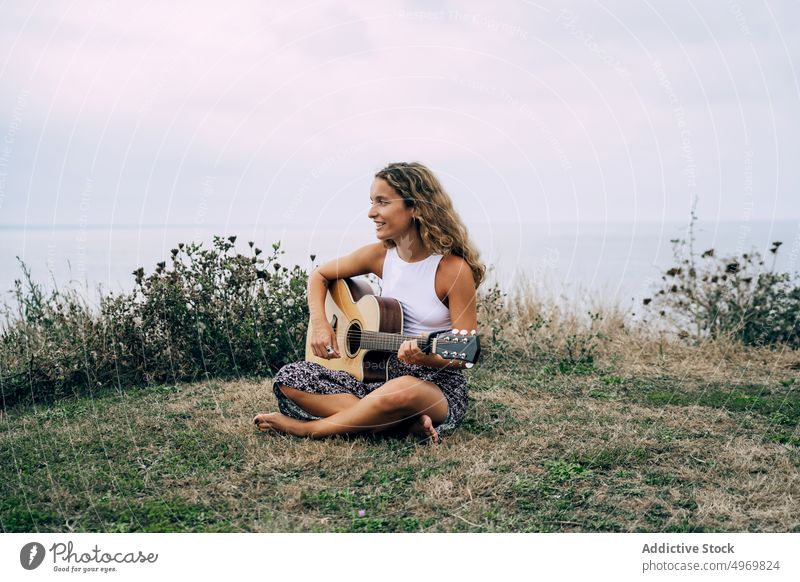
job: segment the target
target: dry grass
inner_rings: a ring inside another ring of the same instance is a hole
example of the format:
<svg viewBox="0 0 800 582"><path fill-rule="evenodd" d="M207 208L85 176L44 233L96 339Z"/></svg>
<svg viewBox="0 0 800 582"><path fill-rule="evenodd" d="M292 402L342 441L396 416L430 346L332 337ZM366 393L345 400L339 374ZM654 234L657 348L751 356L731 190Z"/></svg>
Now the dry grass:
<svg viewBox="0 0 800 582"><path fill-rule="evenodd" d="M535 293L524 292L505 302L500 343L488 347L482 365L470 372L471 402L465 423L440 446L416 445L413 441L352 436L319 441L257 433L251 423L255 413L278 409L269 380L213 381L67 400L43 407L13 409L0 417L0 525L4 531L355 531L497 532L540 531L800 531L800 453L798 375L800 352L750 348L722 339L694 347L627 321L620 310L608 309L580 315L578 310L539 301ZM492 318L483 336L491 336Z"/></svg>

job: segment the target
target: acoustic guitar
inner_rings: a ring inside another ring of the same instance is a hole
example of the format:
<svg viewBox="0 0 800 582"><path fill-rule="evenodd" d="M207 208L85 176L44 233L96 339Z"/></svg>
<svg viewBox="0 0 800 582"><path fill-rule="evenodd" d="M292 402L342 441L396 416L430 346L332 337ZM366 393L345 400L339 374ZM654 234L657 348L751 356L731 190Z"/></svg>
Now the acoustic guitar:
<svg viewBox="0 0 800 582"><path fill-rule="evenodd" d="M376 296L371 286L364 280L347 278L333 281L329 286L325 302L326 316L335 333L342 358L325 359L315 356L311 347L311 325L307 334L305 359L333 370L344 370L361 382L388 381L388 360L392 353L396 353L405 340L417 340L420 349L425 353L437 354L446 359L463 361L470 368L478 359L480 352L480 343L475 331L469 333L465 330L444 330L432 332L426 336L409 336L403 334L403 311L399 301L392 298Z"/></svg>

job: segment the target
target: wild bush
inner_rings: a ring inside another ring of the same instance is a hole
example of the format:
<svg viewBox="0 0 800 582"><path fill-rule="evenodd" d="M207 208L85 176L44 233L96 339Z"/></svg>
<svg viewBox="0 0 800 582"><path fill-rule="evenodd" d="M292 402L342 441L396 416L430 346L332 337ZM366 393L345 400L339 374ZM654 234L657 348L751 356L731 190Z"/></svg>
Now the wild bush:
<svg viewBox="0 0 800 582"><path fill-rule="evenodd" d="M235 251L236 237L216 237L208 250L200 244L180 244L171 251L171 260L158 263L154 271L146 275L142 267L133 272L136 284L132 292L102 294L98 306L90 306L76 289L46 291L32 279L29 269L23 264L23 277L15 282L14 305L4 305L4 321L0 330L0 383L4 408L21 401L36 402L47 401L70 393L88 393L100 387L113 386L120 390L143 384L190 381L206 377L234 377L269 374L286 362L302 358L308 317L306 295L307 273L297 265L291 270L277 262L283 252L277 242L267 257L251 242L248 256Z"/></svg>
<svg viewBox="0 0 800 582"><path fill-rule="evenodd" d="M699 340L728 336L747 345L786 345L793 348L800 348L800 284L797 274L775 272L775 259L782 243L777 240L768 251L773 255L772 266L767 268L762 256L755 251L732 256L718 256L713 248L704 251L697 257L693 250L693 235L690 228L690 240L680 239L672 240L676 265L664 272L660 288L653 297L644 299L644 303L652 313L658 313L683 337Z"/></svg>

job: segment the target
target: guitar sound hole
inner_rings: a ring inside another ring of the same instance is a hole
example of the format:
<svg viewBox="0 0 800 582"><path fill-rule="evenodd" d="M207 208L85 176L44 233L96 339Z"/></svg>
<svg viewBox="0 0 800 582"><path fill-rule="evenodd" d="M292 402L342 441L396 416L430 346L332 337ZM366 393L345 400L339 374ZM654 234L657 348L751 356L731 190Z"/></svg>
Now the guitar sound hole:
<svg viewBox="0 0 800 582"><path fill-rule="evenodd" d="M348 330L347 335L347 350L350 355L355 354L360 349L361 341L361 328L358 323L354 323Z"/></svg>

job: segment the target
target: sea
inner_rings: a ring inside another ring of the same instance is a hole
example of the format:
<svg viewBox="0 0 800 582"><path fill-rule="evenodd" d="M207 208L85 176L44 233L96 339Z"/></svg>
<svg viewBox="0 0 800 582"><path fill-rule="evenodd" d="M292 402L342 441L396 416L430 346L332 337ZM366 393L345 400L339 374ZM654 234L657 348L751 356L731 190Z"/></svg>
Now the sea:
<svg viewBox="0 0 800 582"><path fill-rule="evenodd" d="M133 271L140 267L151 273L159 261L167 260L178 243L198 242L210 248L214 236L237 236L236 248L249 254L248 240L268 254L273 244L280 243L282 265L309 268L345 254L376 239L370 223L342 228L312 228L273 224L251 225L216 225L212 224L152 225L0 225L0 291L3 303L11 303L14 280L22 278L22 262L30 269L32 279L48 290L73 286L83 291L90 302L106 291L127 291L134 287ZM566 300L635 305L656 290L664 271L675 265L672 240L689 240L689 222L583 223L510 223L468 224L469 233L487 267L487 286L496 283L506 291L525 288ZM794 272L800 271L800 220L742 221L695 222L693 229L694 249L698 254L713 247L717 257L757 251L765 257L765 268ZM776 241L783 243L776 254L769 252Z"/></svg>

